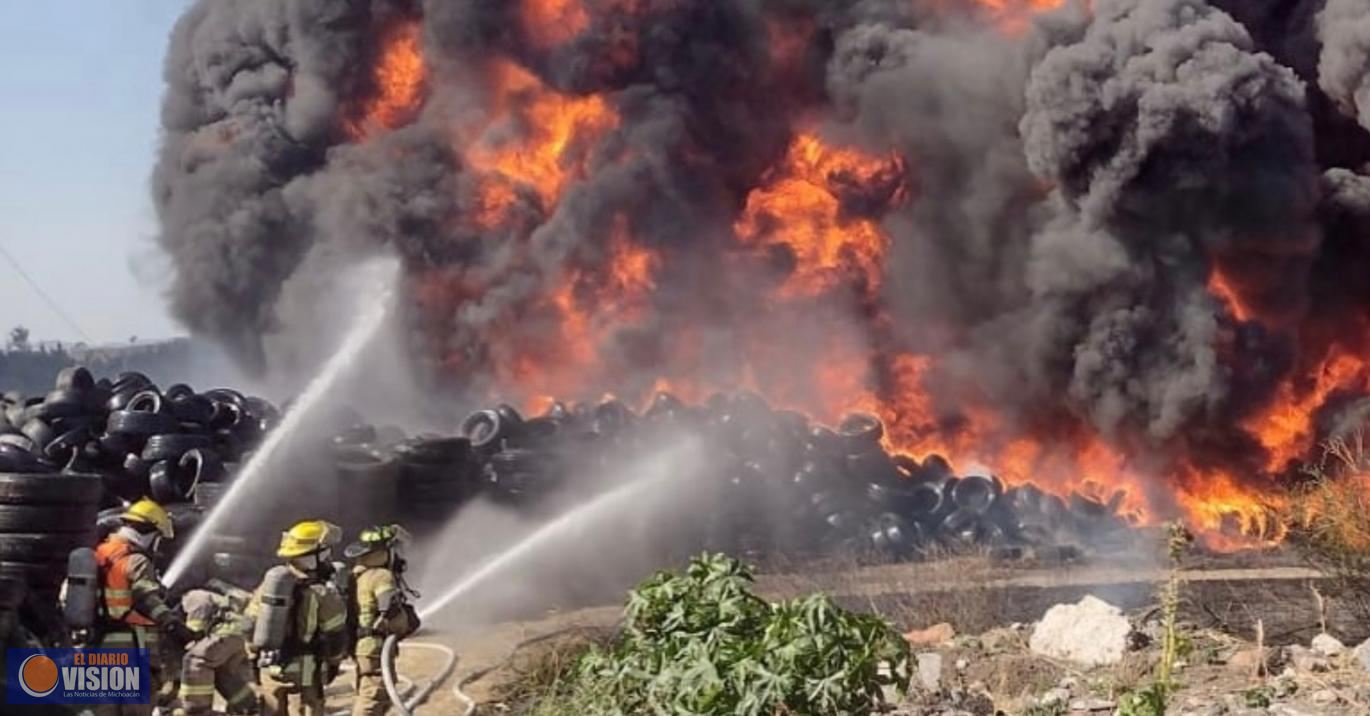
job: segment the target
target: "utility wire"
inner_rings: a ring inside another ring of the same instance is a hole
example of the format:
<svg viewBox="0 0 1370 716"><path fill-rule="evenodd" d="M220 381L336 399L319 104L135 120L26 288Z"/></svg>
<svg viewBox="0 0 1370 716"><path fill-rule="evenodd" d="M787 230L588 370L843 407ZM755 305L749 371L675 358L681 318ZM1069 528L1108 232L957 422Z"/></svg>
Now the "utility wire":
<svg viewBox="0 0 1370 716"><path fill-rule="evenodd" d="M89 345L93 345L93 342L89 336L61 307L25 270L12 254L6 249L4 245L0 243L0 256L3 256L19 276L27 283L46 305L71 329L77 334Z"/></svg>

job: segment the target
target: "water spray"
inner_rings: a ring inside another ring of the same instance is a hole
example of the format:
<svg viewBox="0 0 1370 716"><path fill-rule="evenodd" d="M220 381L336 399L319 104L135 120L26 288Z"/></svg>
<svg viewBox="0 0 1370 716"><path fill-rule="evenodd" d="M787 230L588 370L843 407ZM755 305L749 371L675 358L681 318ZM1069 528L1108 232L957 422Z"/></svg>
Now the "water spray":
<svg viewBox="0 0 1370 716"><path fill-rule="evenodd" d="M197 527L189 542L182 548L163 577L164 585L174 586L207 545L209 539L227 516L235 512L243 498L252 492L249 488L263 479L281 447L304 423L305 419L346 373L384 324L392 303L393 289L397 266L393 261L380 260L367 264L360 272L365 288L355 294L366 298L367 304L356 306L357 320L344 338L342 343L300 395L298 400L255 452L217 503Z"/></svg>
<svg viewBox="0 0 1370 716"><path fill-rule="evenodd" d="M420 619L425 619L452 604L488 579L540 549L553 544L562 544L562 533L580 525L612 515L616 509L674 477L679 476L682 471L671 469L678 460L697 446L693 440L669 450L651 469L652 474L624 484L568 511L494 557L450 587L432 602L424 605L419 610Z"/></svg>

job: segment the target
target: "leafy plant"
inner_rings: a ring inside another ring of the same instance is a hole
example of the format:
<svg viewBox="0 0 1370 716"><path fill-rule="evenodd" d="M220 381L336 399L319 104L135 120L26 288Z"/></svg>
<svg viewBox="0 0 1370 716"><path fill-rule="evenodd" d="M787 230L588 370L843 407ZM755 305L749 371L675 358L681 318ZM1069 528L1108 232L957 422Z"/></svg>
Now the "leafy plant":
<svg viewBox="0 0 1370 716"><path fill-rule="evenodd" d="M844 611L822 594L773 604L750 593L753 577L749 567L724 555L704 555L694 560L683 575L660 572L629 594L622 636L610 647L592 649L582 660L566 689L542 704L537 713L574 713L613 716L645 714L692 716L770 716L774 714L868 714L884 703L887 686L906 693L910 677L910 647L881 618Z"/></svg>
<svg viewBox="0 0 1370 716"><path fill-rule="evenodd" d="M1245 705L1250 708L1267 708L1273 703L1273 689L1266 686L1262 686L1246 690L1243 694Z"/></svg>
<svg viewBox="0 0 1370 716"><path fill-rule="evenodd" d="M1160 682L1156 681L1146 687L1123 694L1118 703L1118 716L1165 716L1168 697L1168 689L1162 686Z"/></svg>

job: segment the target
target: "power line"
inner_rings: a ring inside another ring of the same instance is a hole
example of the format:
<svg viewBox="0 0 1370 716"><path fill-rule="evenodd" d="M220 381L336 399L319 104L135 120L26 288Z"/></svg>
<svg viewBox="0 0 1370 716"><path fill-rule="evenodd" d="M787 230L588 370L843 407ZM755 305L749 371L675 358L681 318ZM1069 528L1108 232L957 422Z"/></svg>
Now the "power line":
<svg viewBox="0 0 1370 716"><path fill-rule="evenodd" d="M4 245L0 243L0 253L16 272L54 313L88 344L94 344L89 336L33 278L29 275L11 253L6 249Z"/></svg>

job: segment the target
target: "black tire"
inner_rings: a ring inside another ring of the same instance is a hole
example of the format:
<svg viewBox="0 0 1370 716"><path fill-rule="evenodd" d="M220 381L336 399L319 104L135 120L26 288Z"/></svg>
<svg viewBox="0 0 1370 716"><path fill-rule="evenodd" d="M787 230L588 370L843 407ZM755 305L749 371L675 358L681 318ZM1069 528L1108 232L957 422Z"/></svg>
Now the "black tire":
<svg viewBox="0 0 1370 716"><path fill-rule="evenodd" d="M20 433L8 433L0 436L0 446L7 445L19 450L29 453L34 453L38 452L38 447L32 439L27 436Z"/></svg>
<svg viewBox="0 0 1370 716"><path fill-rule="evenodd" d="M208 426L214 417L215 411L215 404L206 398L196 395L191 395L173 400L171 407L171 411L178 421L185 423L192 423L197 425Z"/></svg>
<svg viewBox="0 0 1370 716"><path fill-rule="evenodd" d="M81 366L72 366L62 369L57 375L54 387L58 390L68 390L83 393L93 390L96 386L96 381L89 370Z"/></svg>
<svg viewBox="0 0 1370 716"><path fill-rule="evenodd" d="M35 418L25 423L22 429L23 434L29 437L35 444L36 448L35 452L43 448L57 436L55 430L43 420Z"/></svg>
<svg viewBox="0 0 1370 716"><path fill-rule="evenodd" d="M23 603L28 590L24 581L11 577L0 578L0 611L19 609Z"/></svg>
<svg viewBox="0 0 1370 716"><path fill-rule="evenodd" d="M18 579L26 584L30 593L44 597L55 596L66 576L66 568L65 559L61 562L27 562L6 560L0 562L0 579Z"/></svg>
<svg viewBox="0 0 1370 716"><path fill-rule="evenodd" d="M117 388L113 389L104 403L104 411L109 412L125 410L129 402L133 397L141 392L141 388L131 387L121 389Z"/></svg>
<svg viewBox="0 0 1370 716"><path fill-rule="evenodd" d="M395 454L406 464L447 465L464 462L470 458L471 444L468 439L460 437L451 438L414 438L396 445Z"/></svg>
<svg viewBox="0 0 1370 716"><path fill-rule="evenodd" d="M877 416L861 413L855 413L846 416L841 420L837 431L845 444L848 454L859 454L879 445L884 433L883 424Z"/></svg>
<svg viewBox="0 0 1370 716"><path fill-rule="evenodd" d="M174 417L158 413L128 410L119 410L110 413L107 424L106 432L135 436L149 436L162 434L173 433L180 427Z"/></svg>
<svg viewBox="0 0 1370 716"><path fill-rule="evenodd" d="M153 385L153 383L147 375L137 371L125 371L116 376L113 386L116 390L126 387L136 387L141 390Z"/></svg>
<svg viewBox="0 0 1370 716"><path fill-rule="evenodd" d="M198 448L188 451L182 455L178 462L178 466L184 471L194 476L194 483L209 482L222 482L227 476L227 471L220 457L211 448Z"/></svg>
<svg viewBox="0 0 1370 716"><path fill-rule="evenodd" d="M154 462L165 460L176 461L191 450L209 448L213 441L209 436L197 434L163 434L150 437L147 441L141 454L143 461Z"/></svg>
<svg viewBox="0 0 1370 716"><path fill-rule="evenodd" d="M14 561L39 563L65 561L71 551L80 547L96 547L96 526L93 522L88 531L79 533L22 533L0 534L0 561Z"/></svg>
<svg viewBox="0 0 1370 716"><path fill-rule="evenodd" d="M49 459L59 463L67 463L77 451L81 450L92 439L88 428L77 428L58 435L44 449L44 455Z"/></svg>
<svg viewBox="0 0 1370 716"><path fill-rule="evenodd" d="M194 389L183 383L177 383L165 389L162 393L165 400L173 402L195 395Z"/></svg>
<svg viewBox="0 0 1370 716"><path fill-rule="evenodd" d="M16 474L0 473L0 505L97 505L103 496L103 482L99 476L75 474Z"/></svg>
<svg viewBox="0 0 1370 716"><path fill-rule="evenodd" d="M148 389L140 392L131 397L125 409L136 412L145 412L162 414L168 412L169 401L164 400L162 394L154 389Z"/></svg>
<svg viewBox="0 0 1370 716"><path fill-rule="evenodd" d="M503 418L496 410L480 410L469 415L462 423L459 429L460 434L469 440L472 447L479 450L497 447L500 441L506 436L507 427Z"/></svg>
<svg viewBox="0 0 1370 716"><path fill-rule="evenodd" d="M70 417L84 414L88 412L88 408L84 394L66 390L56 390L49 393L42 402L26 409L25 416L29 419L39 419L47 421L63 417Z"/></svg>
<svg viewBox="0 0 1370 716"><path fill-rule="evenodd" d="M92 530L98 511L94 505L67 504L65 505L0 505L0 533L25 533L40 532L56 534L61 533L83 533Z"/></svg>
<svg viewBox="0 0 1370 716"><path fill-rule="evenodd" d="M176 466L168 461L160 461L151 466L149 473L148 481L152 499L163 505L168 505L186 501L190 496L181 491Z"/></svg>
<svg viewBox="0 0 1370 716"><path fill-rule="evenodd" d="M0 473L31 474L47 473L52 471L53 467L40 459L32 453L10 445L0 445Z"/></svg>

